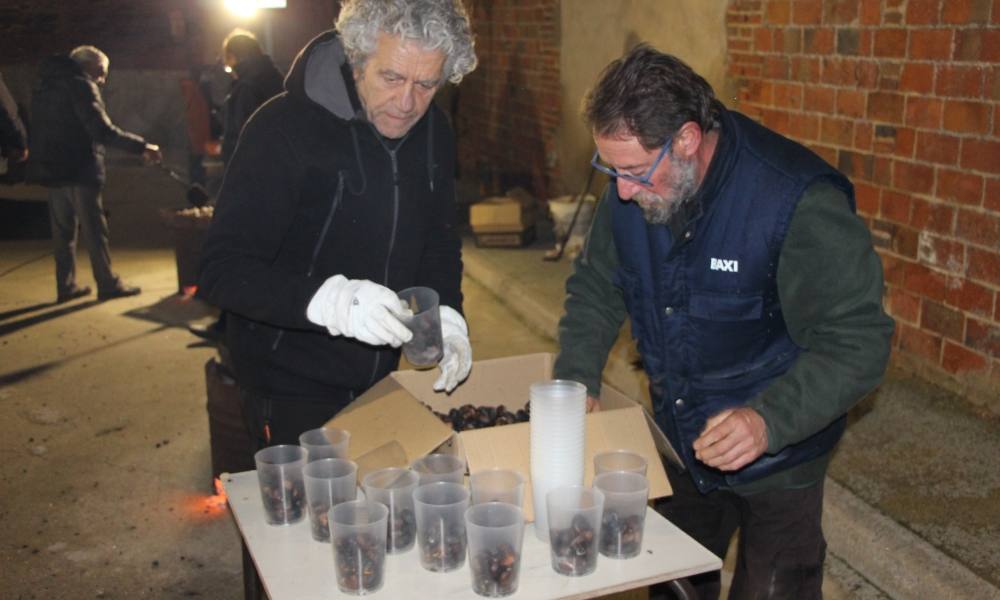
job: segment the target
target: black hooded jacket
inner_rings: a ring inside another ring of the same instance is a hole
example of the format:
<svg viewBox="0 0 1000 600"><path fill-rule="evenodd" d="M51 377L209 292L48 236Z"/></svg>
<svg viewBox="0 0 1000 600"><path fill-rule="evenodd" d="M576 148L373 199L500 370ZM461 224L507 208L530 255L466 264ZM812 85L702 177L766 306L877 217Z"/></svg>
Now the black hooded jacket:
<svg viewBox="0 0 1000 600"><path fill-rule="evenodd" d="M307 305L324 281L337 273L351 279L367 279L397 291L416 285L432 287L440 293L441 303L461 311L461 245L455 226L454 177L454 136L444 116L433 104L402 140L385 140L365 118L340 41L333 31L312 40L296 59L285 83L286 92L265 103L246 124L229 167L203 248L198 296L230 313L226 336L240 385L270 397L344 403L398 367L398 349L370 346L350 338L332 335L306 318Z"/></svg>
<svg viewBox="0 0 1000 600"><path fill-rule="evenodd" d="M114 125L108 117L98 85L87 77L80 65L67 56L58 55L46 58L41 63L38 83L32 94L31 112L33 128L30 133L27 177L29 181L49 186L57 186L81 184L102 185L105 179L105 144L135 154L144 152L146 141L140 136L123 130Z"/></svg>
<svg viewBox="0 0 1000 600"><path fill-rule="evenodd" d="M227 164L231 160L241 130L254 111L267 100L283 91L282 75L268 55L261 55L243 60L234 67L237 77L224 103L223 120L222 159Z"/></svg>

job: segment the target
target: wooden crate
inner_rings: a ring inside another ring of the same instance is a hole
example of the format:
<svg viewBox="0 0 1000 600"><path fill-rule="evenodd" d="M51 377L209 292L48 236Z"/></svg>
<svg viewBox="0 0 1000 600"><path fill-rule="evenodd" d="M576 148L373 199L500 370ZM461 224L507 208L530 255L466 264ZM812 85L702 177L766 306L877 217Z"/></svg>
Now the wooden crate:
<svg viewBox="0 0 1000 600"><path fill-rule="evenodd" d="M535 227L531 226L524 229L515 231L473 231L477 246L482 247L520 247L532 242L535 238Z"/></svg>

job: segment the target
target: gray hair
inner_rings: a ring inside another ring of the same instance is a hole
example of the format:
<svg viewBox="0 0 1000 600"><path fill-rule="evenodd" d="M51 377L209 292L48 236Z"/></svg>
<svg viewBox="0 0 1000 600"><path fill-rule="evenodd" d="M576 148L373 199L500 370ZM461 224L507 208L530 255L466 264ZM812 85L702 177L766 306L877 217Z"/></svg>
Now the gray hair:
<svg viewBox="0 0 1000 600"><path fill-rule="evenodd" d="M99 49L93 46L87 45L74 48L70 53L70 58L80 65L85 66L89 65L102 66L107 69L110 61L107 55Z"/></svg>
<svg viewBox="0 0 1000 600"><path fill-rule="evenodd" d="M449 82L457 83L477 66L473 37L467 13L460 0L344 0L336 25L352 67L356 70L361 70L375 49L379 33L385 33L416 41L427 50L442 50L446 57L442 73Z"/></svg>

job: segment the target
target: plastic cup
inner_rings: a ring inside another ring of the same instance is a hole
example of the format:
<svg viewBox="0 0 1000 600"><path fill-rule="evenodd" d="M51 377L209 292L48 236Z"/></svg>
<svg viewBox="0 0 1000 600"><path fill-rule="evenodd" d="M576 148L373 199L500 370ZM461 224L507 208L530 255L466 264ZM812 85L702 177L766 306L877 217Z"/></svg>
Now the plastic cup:
<svg viewBox="0 0 1000 600"><path fill-rule="evenodd" d="M367 500L384 503L389 510L386 541L386 548L389 554L401 553L411 549L414 545L416 538L416 521L413 502L413 492L417 485L419 478L416 472L405 468L391 467L372 472L365 476L362 483Z"/></svg>
<svg viewBox="0 0 1000 600"><path fill-rule="evenodd" d="M597 563L599 531L604 504L604 494L599 490L577 486L563 486L550 491L547 496L551 565L558 574L573 576L587 575L595 570Z"/></svg>
<svg viewBox="0 0 1000 600"><path fill-rule="evenodd" d="M511 595L517 591L524 527L522 511L519 507L506 503L490 502L472 506L465 512L465 517L468 539L469 557L473 591L478 595L490 597L499 597Z"/></svg>
<svg viewBox="0 0 1000 600"><path fill-rule="evenodd" d="M421 368L436 366L443 356L443 346L439 307L439 295L435 290L425 287L411 287L398 292L398 298L413 311L413 316L401 317L400 321L413 332L413 338L402 346L403 354L414 367Z"/></svg>
<svg viewBox="0 0 1000 600"><path fill-rule="evenodd" d="M634 472L646 476L647 470L647 462L644 456L631 451L619 449L597 453L594 457L594 468L595 476L605 472L620 471Z"/></svg>
<svg viewBox="0 0 1000 600"><path fill-rule="evenodd" d="M601 554L610 558L623 559L637 556L641 550L648 491L648 482L645 476L629 472L617 471L600 474L594 478L593 487L604 493L605 501L601 525L599 547Z"/></svg>
<svg viewBox="0 0 1000 600"><path fill-rule="evenodd" d="M274 525L286 525L298 522L305 516L306 501L303 469L306 464L307 454L305 449L295 445L278 445L262 449L254 455L259 483L267 523Z"/></svg>
<svg viewBox="0 0 1000 600"><path fill-rule="evenodd" d="M411 464L411 468L418 473L420 485L441 481L459 484L464 484L464 478L466 467L465 461L453 455L445 454L430 454L416 460Z"/></svg>
<svg viewBox="0 0 1000 600"><path fill-rule="evenodd" d="M419 485L414 492L414 502L416 514L418 544L421 564L425 569L435 572L447 572L460 568L465 562L467 542L464 514L469 505L469 494L464 485L440 481Z"/></svg>
<svg viewBox="0 0 1000 600"><path fill-rule="evenodd" d="M475 472L470 475L471 501L473 505L491 502L501 502L511 504L521 508L523 504L523 499L525 483L525 478L515 470L494 468Z"/></svg>
<svg viewBox="0 0 1000 600"><path fill-rule="evenodd" d="M343 429L322 427L304 432L299 437L299 444L309 452L308 457L308 462L329 458L348 458L348 454L350 438L350 433Z"/></svg>
<svg viewBox="0 0 1000 600"><path fill-rule="evenodd" d="M357 464L351 461L339 458L326 458L307 463L303 472L305 482L312 536L316 541L330 542L330 534L328 514L331 507L343 502L356 500L357 494Z"/></svg>
<svg viewBox="0 0 1000 600"><path fill-rule="evenodd" d="M329 510L329 520L332 526L332 544L338 589L345 594L362 595L374 592L382 587L384 579L388 508L381 503L362 500L355 500L338 504Z"/></svg>

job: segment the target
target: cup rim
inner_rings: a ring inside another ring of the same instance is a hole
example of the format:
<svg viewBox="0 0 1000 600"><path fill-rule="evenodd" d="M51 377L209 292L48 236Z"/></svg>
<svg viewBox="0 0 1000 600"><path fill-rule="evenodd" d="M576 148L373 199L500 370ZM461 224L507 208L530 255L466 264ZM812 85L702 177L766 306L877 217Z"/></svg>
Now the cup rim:
<svg viewBox="0 0 1000 600"><path fill-rule="evenodd" d="M419 484L419 474L415 471L408 467L387 467L366 474L362 480L362 487L384 490L404 490L408 488L412 488ZM385 475L391 472L396 472L400 476L390 482L394 484L404 479L408 480L399 485L386 486L373 484L372 481L376 476Z"/></svg>
<svg viewBox="0 0 1000 600"><path fill-rule="evenodd" d="M254 454L255 462L271 466L279 466L292 465L307 460L308 452L305 448L294 444L280 444L266 447L259 450ZM273 454L281 454L285 452L291 452L299 455L289 460L278 461L270 457Z"/></svg>
<svg viewBox="0 0 1000 600"><path fill-rule="evenodd" d="M437 481L418 485L414 490L413 495L414 503L437 508L445 508L458 505L469 502L471 497L470 491L463 485L457 483L441 481ZM442 503L438 502L430 502L421 498L425 494L430 493L431 489L446 490L458 492L461 491L463 497L459 500Z"/></svg>
<svg viewBox="0 0 1000 600"><path fill-rule="evenodd" d="M358 467L357 463L348 459L331 457L320 459L307 463L303 470L304 476L314 479L321 480L335 480L353 475L356 479ZM341 464L351 467L351 472L338 475L315 474L311 472L319 469L328 465L338 465Z"/></svg>
<svg viewBox="0 0 1000 600"><path fill-rule="evenodd" d="M625 495L634 494L642 492L648 497L649 483L648 478L644 475L631 471L618 470L620 471L608 471L594 476L592 486L603 492L606 498L613 495ZM598 486L603 480L612 478L624 479L626 484L629 489L623 490L609 490Z"/></svg>
<svg viewBox="0 0 1000 600"><path fill-rule="evenodd" d="M331 525L331 536L333 524L342 526L353 527L360 527L376 525L381 521L387 520L389 513L389 508L383 503L373 500L362 499L343 502L330 507L328 511L328 518ZM335 514L338 510L342 513L349 509L355 510L362 507L369 511L369 516L372 510L379 514L373 519L369 518L366 523L347 523L337 520Z"/></svg>

